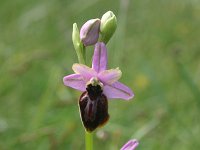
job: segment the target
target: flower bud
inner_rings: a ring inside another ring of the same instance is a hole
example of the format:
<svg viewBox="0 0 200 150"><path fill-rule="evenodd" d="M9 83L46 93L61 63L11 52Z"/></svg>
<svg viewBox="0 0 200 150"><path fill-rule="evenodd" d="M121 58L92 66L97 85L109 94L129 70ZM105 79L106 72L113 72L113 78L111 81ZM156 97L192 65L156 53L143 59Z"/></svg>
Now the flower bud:
<svg viewBox="0 0 200 150"><path fill-rule="evenodd" d="M74 23L73 26L72 37L72 41L76 52L78 57L79 62L84 64L85 63L84 60L83 51L84 47L80 39L80 36L78 27L76 23Z"/></svg>
<svg viewBox="0 0 200 150"><path fill-rule="evenodd" d="M87 21L82 27L80 31L80 38L82 42L85 46L93 45L97 43L99 37L100 25L100 19L96 18L98 19L92 19Z"/></svg>
<svg viewBox="0 0 200 150"><path fill-rule="evenodd" d="M112 11L110 11L106 12L103 16L102 15L100 28L101 36L101 41L104 41L102 42L107 43L110 39L114 33L117 27L117 21L116 17Z"/></svg>
<svg viewBox="0 0 200 150"><path fill-rule="evenodd" d="M74 23L73 26L72 36L72 40L74 47L76 50L79 49L80 49L81 43L79 34L79 30L76 23Z"/></svg>

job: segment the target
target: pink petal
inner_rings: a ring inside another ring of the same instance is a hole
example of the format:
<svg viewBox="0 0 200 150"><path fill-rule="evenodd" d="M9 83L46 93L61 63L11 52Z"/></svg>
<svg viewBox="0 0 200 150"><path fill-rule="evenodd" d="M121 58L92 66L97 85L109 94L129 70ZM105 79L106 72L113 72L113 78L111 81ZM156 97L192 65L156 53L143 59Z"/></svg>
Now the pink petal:
<svg viewBox="0 0 200 150"><path fill-rule="evenodd" d="M134 140L130 140L119 150L133 150L138 146L139 142L137 140L133 139Z"/></svg>
<svg viewBox="0 0 200 150"><path fill-rule="evenodd" d="M106 70L107 66L107 52L106 45L102 42L98 42L97 44L96 42L93 58L92 67L97 73L102 71L105 70Z"/></svg>
<svg viewBox="0 0 200 150"><path fill-rule="evenodd" d="M85 80L88 81L93 77L96 77L97 75L97 74L93 69L88 67L88 66L81 64L76 64L78 63L74 64L73 64L72 68L76 74L80 74L83 78L84 77Z"/></svg>
<svg viewBox="0 0 200 150"><path fill-rule="evenodd" d="M122 73L121 70L119 70L118 68L116 69L105 70L99 73L98 76L98 77L101 81L102 82L106 84L110 84L108 85L112 84L120 79Z"/></svg>
<svg viewBox="0 0 200 150"><path fill-rule="evenodd" d="M112 99L114 98L118 98L126 100L131 100L129 99L133 98L134 94L133 94L132 90L123 84L119 82L116 82L111 85L108 85L104 86L103 93L104 91L104 93L107 97L108 98Z"/></svg>
<svg viewBox="0 0 200 150"><path fill-rule="evenodd" d="M86 86L86 82L81 75L77 74L70 74L72 75L65 76L63 79L63 81L65 86L68 86L75 89L82 91L86 91L86 87L84 86Z"/></svg>

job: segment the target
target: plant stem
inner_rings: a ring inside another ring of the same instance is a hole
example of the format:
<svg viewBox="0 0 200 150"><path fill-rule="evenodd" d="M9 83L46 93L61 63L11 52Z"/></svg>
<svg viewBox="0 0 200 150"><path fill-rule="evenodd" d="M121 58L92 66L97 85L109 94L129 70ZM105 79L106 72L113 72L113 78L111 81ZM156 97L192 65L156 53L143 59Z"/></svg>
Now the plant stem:
<svg viewBox="0 0 200 150"><path fill-rule="evenodd" d="M93 150L93 134L86 131L85 132L85 149L88 150Z"/></svg>
<svg viewBox="0 0 200 150"><path fill-rule="evenodd" d="M86 49L84 45L82 51L82 55L84 62L84 64L88 63L86 61Z"/></svg>
<svg viewBox="0 0 200 150"><path fill-rule="evenodd" d="M93 150L93 137L92 133L90 133L86 131L85 132L85 149L88 150ZM79 63L81 63L86 64L86 54L85 47L83 47L82 52L82 54L81 54L83 57L82 56L83 60L83 61Z"/></svg>
<svg viewBox="0 0 200 150"><path fill-rule="evenodd" d="M78 47L80 48L76 49L76 51L78 58L79 63L84 64L86 64L86 51L84 46L82 44L82 48ZM86 131L85 132L85 149L88 150L93 150L93 137L92 133L90 133Z"/></svg>
<svg viewBox="0 0 200 150"><path fill-rule="evenodd" d="M82 48L76 49L76 51L79 63L84 64L86 64L86 59L85 48L82 44Z"/></svg>

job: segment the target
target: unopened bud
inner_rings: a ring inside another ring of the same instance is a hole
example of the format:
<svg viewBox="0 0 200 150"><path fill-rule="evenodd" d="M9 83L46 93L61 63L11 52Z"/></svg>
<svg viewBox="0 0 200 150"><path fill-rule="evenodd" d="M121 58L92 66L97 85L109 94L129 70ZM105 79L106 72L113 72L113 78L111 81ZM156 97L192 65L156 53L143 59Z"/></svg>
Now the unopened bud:
<svg viewBox="0 0 200 150"><path fill-rule="evenodd" d="M79 62L84 64L85 62L84 63L84 59L83 56L84 58L83 53L84 47L80 39L80 36L78 27L76 23L73 24L72 38L73 44L78 57Z"/></svg>
<svg viewBox="0 0 200 150"><path fill-rule="evenodd" d="M104 41L102 42L107 43L110 39L114 33L117 27L117 21L116 17L112 11L110 11L106 12L103 16L102 15L100 28L101 36L101 41Z"/></svg>
<svg viewBox="0 0 200 150"><path fill-rule="evenodd" d="M85 46L93 45L97 43L99 37L100 27L100 19L90 19L92 20L88 20L82 27L80 31L80 38L82 42L84 45Z"/></svg>
<svg viewBox="0 0 200 150"><path fill-rule="evenodd" d="M76 50L81 49L81 44L82 44L80 40L79 30L76 23L73 24L72 38L73 43L74 47Z"/></svg>

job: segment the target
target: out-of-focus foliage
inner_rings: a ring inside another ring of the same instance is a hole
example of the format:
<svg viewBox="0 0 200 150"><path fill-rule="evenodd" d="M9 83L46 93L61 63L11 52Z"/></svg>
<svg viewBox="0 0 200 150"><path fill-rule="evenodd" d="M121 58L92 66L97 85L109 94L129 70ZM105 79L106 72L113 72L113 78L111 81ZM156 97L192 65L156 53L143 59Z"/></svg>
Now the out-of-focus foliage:
<svg viewBox="0 0 200 150"><path fill-rule="evenodd" d="M113 0L89 0L85 1L77 0L73 1L69 0L0 0L0 7L0 150L42 150L51 149L62 150L66 149L81 150L84 146L84 130L80 121L77 103L80 93L63 86L62 77L72 73L71 65L78 61L71 40L72 24L76 21L79 27L89 19L99 17L110 9L116 14L118 21L118 27L114 36L108 44L109 56L109 66L113 68L119 66L123 73L121 80L133 89L135 96L134 100L129 102L113 100L109 102L110 121L107 125L95 132L94 142L95 150L117 150L127 141L132 138L138 138L140 142L138 150L189 150L196 150L200 148L200 120L199 116L200 110L200 44L199 40L200 30L199 25L200 1L196 0L123 0L119 1ZM92 54L92 48L88 52L88 59ZM87 64L92 63L89 58Z"/></svg>

